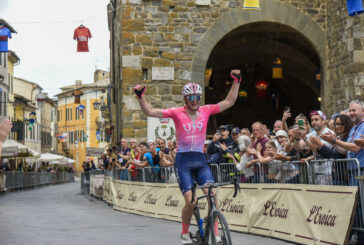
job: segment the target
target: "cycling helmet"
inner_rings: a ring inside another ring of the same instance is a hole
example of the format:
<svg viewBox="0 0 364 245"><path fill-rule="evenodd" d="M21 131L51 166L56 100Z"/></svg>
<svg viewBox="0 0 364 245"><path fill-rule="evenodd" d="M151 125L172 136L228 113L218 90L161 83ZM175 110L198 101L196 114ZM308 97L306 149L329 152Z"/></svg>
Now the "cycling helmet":
<svg viewBox="0 0 364 245"><path fill-rule="evenodd" d="M183 88L182 91L183 96L191 95L193 94L197 94L202 95L202 89L200 85L196 83L192 83L194 82L186 84Z"/></svg>

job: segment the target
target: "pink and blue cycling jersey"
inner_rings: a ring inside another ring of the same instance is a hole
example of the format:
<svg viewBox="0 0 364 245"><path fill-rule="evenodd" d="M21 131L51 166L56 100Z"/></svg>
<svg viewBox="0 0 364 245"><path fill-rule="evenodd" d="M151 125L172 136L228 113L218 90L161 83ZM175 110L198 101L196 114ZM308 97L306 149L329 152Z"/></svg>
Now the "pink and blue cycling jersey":
<svg viewBox="0 0 364 245"><path fill-rule="evenodd" d="M199 107L199 115L196 121L192 122L186 110L186 106L182 107L176 107L163 110L163 118L172 118L174 122L176 128L177 148L177 152L203 152L204 148L204 144L206 137L206 133L208 120L210 115L216 114L220 112L219 104L215 104L213 105L207 105Z"/></svg>

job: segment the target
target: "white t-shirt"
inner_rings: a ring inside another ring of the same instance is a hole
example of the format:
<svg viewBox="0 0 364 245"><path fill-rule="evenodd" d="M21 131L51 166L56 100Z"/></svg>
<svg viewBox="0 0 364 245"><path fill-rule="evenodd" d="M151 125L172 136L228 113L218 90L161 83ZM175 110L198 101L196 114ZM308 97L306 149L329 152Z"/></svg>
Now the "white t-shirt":
<svg viewBox="0 0 364 245"><path fill-rule="evenodd" d="M332 172L332 162L330 161L324 161L326 162L315 163L314 168L315 172L321 174L331 174ZM318 135L317 136L317 132L314 130L307 135L307 139L308 139L312 136L314 137L318 136L321 142L325 145L329 147L331 147L330 143L324 140ZM335 134L333 131L326 127L325 127L321 134L324 134L328 132ZM318 154L314 152L315 159L317 159Z"/></svg>

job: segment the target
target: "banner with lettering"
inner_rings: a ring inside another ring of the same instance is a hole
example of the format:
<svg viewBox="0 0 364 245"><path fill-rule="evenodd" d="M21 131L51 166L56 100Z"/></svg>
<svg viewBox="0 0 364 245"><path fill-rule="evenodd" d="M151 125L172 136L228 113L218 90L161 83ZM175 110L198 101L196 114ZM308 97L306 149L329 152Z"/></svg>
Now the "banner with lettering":
<svg viewBox="0 0 364 245"><path fill-rule="evenodd" d="M104 175L92 175L92 177L90 179L90 193L93 195L97 197L103 197L103 189Z"/></svg>
<svg viewBox="0 0 364 245"><path fill-rule="evenodd" d="M0 192L3 191L4 191L5 187L5 180L6 176L4 174L0 174Z"/></svg>
<svg viewBox="0 0 364 245"><path fill-rule="evenodd" d="M218 191L218 196L220 204L220 209L224 214L231 230L251 233L278 238L304 244L345 244L349 230L351 219L356 201L358 191L358 187L278 184L271 185L259 184L241 184L242 191L233 199L234 190L232 186L221 187ZM181 211L184 205L184 200L177 184L161 184L121 181L106 177L104 181L103 199L114 205L115 209L132 213L153 217L177 221L181 221ZM206 215L207 209L207 200L199 200L202 216ZM197 195L202 195L202 191L198 191Z"/></svg>

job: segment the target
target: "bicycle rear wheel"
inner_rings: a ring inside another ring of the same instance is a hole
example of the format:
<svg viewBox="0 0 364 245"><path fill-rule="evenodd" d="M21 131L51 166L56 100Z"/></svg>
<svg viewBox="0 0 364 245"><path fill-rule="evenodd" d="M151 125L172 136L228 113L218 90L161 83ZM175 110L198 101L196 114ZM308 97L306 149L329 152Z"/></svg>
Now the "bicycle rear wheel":
<svg viewBox="0 0 364 245"><path fill-rule="evenodd" d="M216 209L213 213L211 229L210 233L211 235L211 244L214 245L230 245L232 244L230 230L229 230L227 222L224 216L221 211L217 210ZM214 229L214 222L218 222L219 227L218 232L219 233L215 234Z"/></svg>

